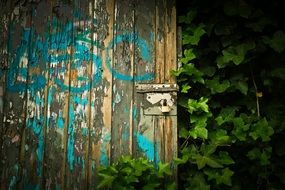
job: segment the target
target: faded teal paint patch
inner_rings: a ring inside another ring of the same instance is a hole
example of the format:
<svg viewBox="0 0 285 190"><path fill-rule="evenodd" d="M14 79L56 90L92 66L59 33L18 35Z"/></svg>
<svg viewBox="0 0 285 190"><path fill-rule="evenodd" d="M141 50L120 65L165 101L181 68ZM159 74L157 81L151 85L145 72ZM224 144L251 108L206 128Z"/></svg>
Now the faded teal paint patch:
<svg viewBox="0 0 285 190"><path fill-rule="evenodd" d="M82 135L87 136L89 131L88 128L83 128L81 129Z"/></svg>
<svg viewBox="0 0 285 190"><path fill-rule="evenodd" d="M133 43L140 49L140 54L143 60L149 62L149 64L152 60L152 56L150 53L151 51L148 45L145 40L136 35L132 33L123 33L125 34L118 35L109 43L106 49L107 54L106 57L106 63L107 67L109 70L113 75L113 77L124 81L139 81L152 80L154 77L154 73L148 72L150 73L147 72L141 75L136 75L134 76L126 74L121 73L114 69L111 64L111 58L108 52L114 48L114 45L117 45L124 42Z"/></svg>
<svg viewBox="0 0 285 190"><path fill-rule="evenodd" d="M62 116L59 116L57 120L57 127L61 129L64 129L64 118L63 120Z"/></svg>
<svg viewBox="0 0 285 190"><path fill-rule="evenodd" d="M75 161L74 152L74 130L73 125L75 121L75 118L74 109L72 105L73 104L70 104L69 111L69 116L68 133L68 138L67 155L67 159L70 170L73 170L74 168L74 159Z"/></svg>
<svg viewBox="0 0 285 190"><path fill-rule="evenodd" d="M129 130L130 126L129 123L127 123L123 126L122 139L124 141L128 141L130 137Z"/></svg>
<svg viewBox="0 0 285 190"><path fill-rule="evenodd" d="M14 176L13 175L10 181L8 189L11 190L15 189L16 181L17 183L17 178Z"/></svg>
<svg viewBox="0 0 285 190"><path fill-rule="evenodd" d="M152 142L144 136L142 134L138 133L136 134L137 142L138 144L140 149L142 149L142 150L148 159L149 160L153 162L154 161L159 162L160 158L159 160L159 151L156 150L156 153L155 151L155 147L153 142Z"/></svg>
<svg viewBox="0 0 285 190"><path fill-rule="evenodd" d="M136 119L137 119L137 109L135 108L133 108L132 113L133 118Z"/></svg>
<svg viewBox="0 0 285 190"><path fill-rule="evenodd" d="M124 107L124 113L127 114L129 113L129 108L128 107Z"/></svg>
<svg viewBox="0 0 285 190"><path fill-rule="evenodd" d="M107 150L107 146L109 143L111 139L111 134L108 132L104 130L103 129L102 140L103 142L101 147L100 150L100 165L105 166L107 166L109 163L108 153Z"/></svg>
<svg viewBox="0 0 285 190"><path fill-rule="evenodd" d="M60 190L61 188L59 184L56 184L56 190Z"/></svg>
<svg viewBox="0 0 285 190"><path fill-rule="evenodd" d="M81 105L85 105L84 106L88 104L88 102L87 98L83 98L76 96L75 96L73 100L75 101L73 102Z"/></svg>

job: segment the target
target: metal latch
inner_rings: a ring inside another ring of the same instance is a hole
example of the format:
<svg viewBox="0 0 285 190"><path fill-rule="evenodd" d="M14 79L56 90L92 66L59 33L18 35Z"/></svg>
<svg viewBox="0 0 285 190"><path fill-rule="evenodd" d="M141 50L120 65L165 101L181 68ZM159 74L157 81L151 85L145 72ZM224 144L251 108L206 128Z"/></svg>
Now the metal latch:
<svg viewBox="0 0 285 190"><path fill-rule="evenodd" d="M177 115L177 108L176 103L178 87L177 84L140 84L136 85L136 92L141 94L143 95L143 99L141 104L143 111L144 115Z"/></svg>

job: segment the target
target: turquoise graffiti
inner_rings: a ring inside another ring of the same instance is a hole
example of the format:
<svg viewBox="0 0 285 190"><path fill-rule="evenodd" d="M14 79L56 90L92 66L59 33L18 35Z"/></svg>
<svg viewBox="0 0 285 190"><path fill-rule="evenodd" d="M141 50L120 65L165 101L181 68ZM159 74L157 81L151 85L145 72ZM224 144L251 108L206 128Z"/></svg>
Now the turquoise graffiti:
<svg viewBox="0 0 285 190"><path fill-rule="evenodd" d="M66 64L61 63L71 61L71 70L79 70L85 64L90 64L91 60L94 65L93 75L90 80L88 76L77 76L76 80L84 84L78 87L66 85L63 81L55 77L50 77L62 91L69 90L74 93L79 93L94 87L102 78L102 58L95 53L92 49L99 48L97 44L102 44L100 43L93 43L90 37L91 33L90 29L85 29L77 34L75 36L73 32L78 29L78 24L70 21L66 23L63 27L55 17L47 25L46 31L50 31L50 27L59 31L53 32L46 32L43 36L37 35L35 28L24 28L21 38L21 41L15 51L12 47L14 31L15 25L10 25L9 40L10 45L8 49L10 55L14 55L10 61L10 67L7 73L7 90L14 92L23 92L28 88L36 91L45 87L47 78L45 76L37 73L30 76L28 72L29 68L35 68L39 66L39 63L44 63L44 71L47 71L52 76L63 74L67 71ZM154 78L154 74L150 72L147 72L141 75L133 76L121 73L113 68L111 65L111 59L109 53L114 47L114 46L124 42L133 43L139 48L142 59L146 62L151 62L151 50L145 40L138 36L132 33L124 32L124 33L116 36L109 43L105 49L106 53L106 63L108 70L112 73L114 78L125 81L146 81ZM71 54L66 51L72 47L75 53ZM94 19L92 25L96 25L96 21ZM56 29L59 25L61 29ZM91 48L92 45L96 48ZM58 52L65 52L63 53L56 53Z"/></svg>

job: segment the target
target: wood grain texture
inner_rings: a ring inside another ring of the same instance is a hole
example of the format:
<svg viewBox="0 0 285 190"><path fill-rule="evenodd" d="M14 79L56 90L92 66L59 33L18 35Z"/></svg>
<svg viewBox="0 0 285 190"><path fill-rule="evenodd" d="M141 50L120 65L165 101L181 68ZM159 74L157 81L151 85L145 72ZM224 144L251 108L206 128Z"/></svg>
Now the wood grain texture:
<svg viewBox="0 0 285 190"><path fill-rule="evenodd" d="M42 36L49 32L48 27L47 30L38 29L42 24L48 20L48 17L43 10L43 6L46 9L51 10L48 4L45 4L36 8L32 7L32 13L31 28L33 28L30 32L30 46L28 52L29 57L28 61L29 66L28 75L29 80L28 84L26 105L27 103L26 116L25 141L23 144L21 152L24 152L23 162L24 160L23 169L23 179L20 184L25 188L41 188L43 176L45 138L46 126L47 126L46 119L47 111L46 106L48 102L48 84L44 87L37 89L40 85L40 81L47 84L49 80L49 65L41 54L43 52L39 44L44 44L45 40ZM36 18L36 16L41 17L43 21L39 22ZM36 78L40 75L42 78ZM47 76L46 80L42 79Z"/></svg>
<svg viewBox="0 0 285 190"><path fill-rule="evenodd" d="M177 154L177 122L175 114L168 115L159 112L159 107L155 107L156 112L146 113L145 106L159 106L163 100L153 103L147 101L147 93L135 91L136 85L157 83L164 84L175 84L175 80L169 72L177 67L176 48L176 12L174 0L147 0L143 1L125 0L120 1L110 0L89 0L87 1L41 1L35 4L15 4L9 17L12 21L6 22L7 36L1 34L5 43L0 42L0 54L8 52L6 60L9 70L0 69L0 110L1 158L0 169L1 181L0 189L94 189L98 183L98 177L95 171L102 165L106 166L116 161L123 155L144 156L157 165L161 161L171 162ZM163 93L170 93L175 94L164 89Z"/></svg>
<svg viewBox="0 0 285 190"><path fill-rule="evenodd" d="M154 82L155 74L155 25L155 1L149 0L144 1L138 1L135 5L135 34L137 38L135 41L135 54L134 58L135 70L134 72L136 76L142 76L148 74L149 76L148 80L138 81L140 80L134 81L136 85L142 83L150 84L150 83ZM145 116L143 113L143 107L144 95L136 93L134 96L133 113L133 155L136 157L143 156L147 158L152 161L156 160L155 159L154 146L154 137L155 137L153 124L155 119L151 116Z"/></svg>
<svg viewBox="0 0 285 190"><path fill-rule="evenodd" d="M112 143L111 158L113 162L117 161L120 156L130 154L131 138L130 129L132 125L129 118L132 117L133 89L133 85L134 77L133 73L134 69L134 58L133 60L134 52L134 5L132 0L124 0L122 1L117 1L115 9L115 18L116 28L114 28L114 32L113 57L113 64L112 70L113 74L112 91L113 94L112 99L112 132L111 139Z"/></svg>

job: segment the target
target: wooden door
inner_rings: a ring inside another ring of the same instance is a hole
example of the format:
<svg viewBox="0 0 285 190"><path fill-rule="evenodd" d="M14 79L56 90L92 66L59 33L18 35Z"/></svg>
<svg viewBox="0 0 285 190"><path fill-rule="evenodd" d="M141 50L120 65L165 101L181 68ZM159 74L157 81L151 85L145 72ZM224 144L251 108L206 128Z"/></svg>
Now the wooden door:
<svg viewBox="0 0 285 190"><path fill-rule="evenodd" d="M14 1L1 1L0 52L0 135L1 155L0 172L1 180L0 189L94 189L97 183L96 169L102 165L108 165L116 161L121 155L145 156L155 164L159 162L171 162L177 153L176 94L177 87L170 71L177 68L176 43L176 12L174 0L143 0L102 0L86 1L52 0ZM163 114L162 106L166 106L170 109Z"/></svg>

